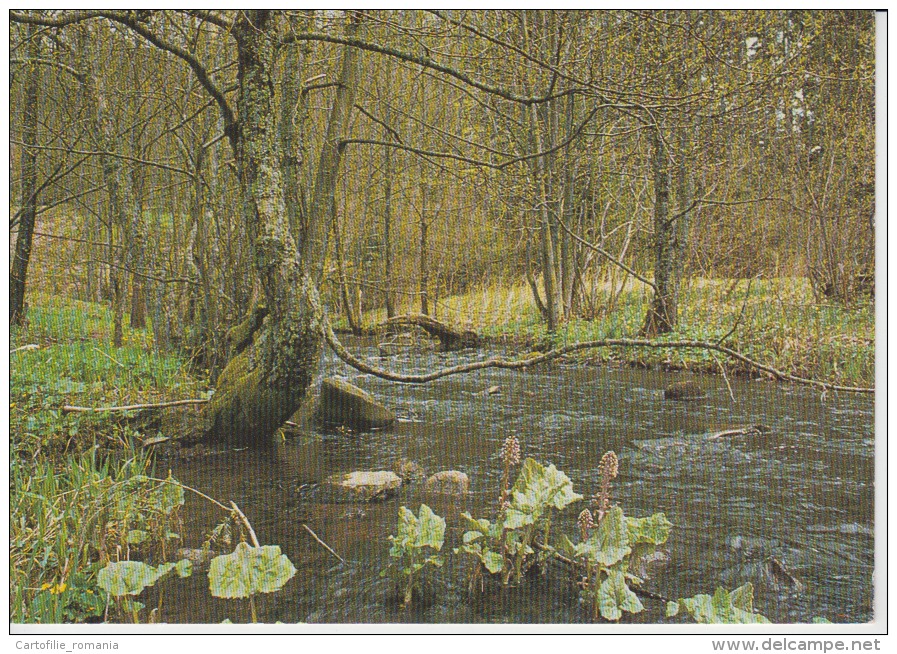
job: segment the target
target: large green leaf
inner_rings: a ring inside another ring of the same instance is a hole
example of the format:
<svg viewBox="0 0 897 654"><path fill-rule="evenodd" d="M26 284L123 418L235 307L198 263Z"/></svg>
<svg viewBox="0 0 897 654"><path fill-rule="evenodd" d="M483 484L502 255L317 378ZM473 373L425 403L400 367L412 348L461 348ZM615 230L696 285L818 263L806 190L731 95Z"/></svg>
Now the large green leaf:
<svg viewBox="0 0 897 654"><path fill-rule="evenodd" d="M483 518L475 519L467 512L464 512L459 515L467 524L469 531L465 532L465 536L470 533L469 539L475 539L474 534L479 534L494 539L500 538L503 530L503 522L492 523L488 520Z"/></svg>
<svg viewBox="0 0 897 654"><path fill-rule="evenodd" d="M240 542L232 554L217 556L211 561L209 571L210 591L213 596L225 598L244 598L259 593L275 592L284 586L295 574L296 570L286 555L282 554L279 546L250 547L246 542Z"/></svg>
<svg viewBox="0 0 897 654"><path fill-rule="evenodd" d="M504 566L504 557L499 553L491 550L487 547L483 547L479 542L470 542L463 545L459 548L454 549L455 553L461 552L473 555L480 560L490 573L494 574L500 572ZM475 533L477 532L467 532L467 534Z"/></svg>
<svg viewBox="0 0 897 654"><path fill-rule="evenodd" d="M435 514L427 505L422 504L419 510L418 523L418 529L416 541L416 546L421 547L430 547L438 551L443 547L446 524L445 519Z"/></svg>
<svg viewBox="0 0 897 654"><path fill-rule="evenodd" d="M622 508L612 506L592 534L589 539L576 545L573 550L576 556L584 556L592 563L609 567L623 560L631 551L627 526Z"/></svg>
<svg viewBox="0 0 897 654"><path fill-rule="evenodd" d="M637 613L645 609L639 599L626 583L624 574L619 570L614 569L608 571L608 576L601 584L598 591L598 603L601 616L608 620L619 620L623 612Z"/></svg>
<svg viewBox="0 0 897 654"><path fill-rule="evenodd" d="M156 568L139 561L111 562L98 572L97 585L111 595L117 597L125 595L136 595L143 591L146 587L151 586L162 577L177 566L173 563L164 563Z"/></svg>
<svg viewBox="0 0 897 654"><path fill-rule="evenodd" d="M412 511L403 506L399 508L398 536L390 536L394 546L390 549L390 555L397 558L401 557L409 548L418 548L429 547L439 551L443 547L446 524L444 519L436 514L426 505L422 504L419 510L419 516L415 516Z"/></svg>
<svg viewBox="0 0 897 654"><path fill-rule="evenodd" d="M573 491L571 480L561 471L557 470L553 464L546 467L527 457L522 466L521 471L511 490L511 505L505 513L504 528L515 529L535 523L551 507L561 510L574 501L581 500L582 496Z"/></svg>
<svg viewBox="0 0 897 654"><path fill-rule="evenodd" d="M501 554L485 548L482 553L481 559L484 565L490 573L495 574L501 571L504 565L504 559Z"/></svg>
<svg viewBox="0 0 897 654"><path fill-rule="evenodd" d="M665 543L669 536L672 525L663 513L658 513L646 518L635 518L627 517L626 520L628 532L629 544L632 545L643 543L658 545Z"/></svg>
<svg viewBox="0 0 897 654"><path fill-rule="evenodd" d="M715 624L766 624L771 623L767 618L753 611L753 587L750 582L730 592L722 588L718 588L712 597L706 594L700 594L690 598L681 599L677 602L669 602L666 611L668 617L676 616L681 608L688 612L698 623Z"/></svg>

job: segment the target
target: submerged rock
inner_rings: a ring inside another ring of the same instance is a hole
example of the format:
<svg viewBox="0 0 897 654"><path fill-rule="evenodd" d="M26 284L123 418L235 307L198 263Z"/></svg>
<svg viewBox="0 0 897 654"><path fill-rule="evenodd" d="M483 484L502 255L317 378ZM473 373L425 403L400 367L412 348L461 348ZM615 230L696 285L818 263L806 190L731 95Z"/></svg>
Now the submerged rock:
<svg viewBox="0 0 897 654"><path fill-rule="evenodd" d="M469 492L470 482L468 477L465 473L455 470L439 471L428 478L425 485L426 492L454 494L465 494Z"/></svg>
<svg viewBox="0 0 897 654"><path fill-rule="evenodd" d="M692 400L704 398L706 394L701 386L692 381L686 381L684 382L677 382L670 385L664 390L664 398L670 400Z"/></svg>
<svg viewBox="0 0 897 654"><path fill-rule="evenodd" d="M316 418L324 424L344 426L359 431L388 427L395 422L396 416L391 410L361 389L347 382L332 378L327 378L322 381L320 397L315 413Z"/></svg>
<svg viewBox="0 0 897 654"><path fill-rule="evenodd" d="M402 485L402 478L392 471L356 471L349 473L333 475L324 480L322 487L330 500L340 502L367 501L384 499Z"/></svg>

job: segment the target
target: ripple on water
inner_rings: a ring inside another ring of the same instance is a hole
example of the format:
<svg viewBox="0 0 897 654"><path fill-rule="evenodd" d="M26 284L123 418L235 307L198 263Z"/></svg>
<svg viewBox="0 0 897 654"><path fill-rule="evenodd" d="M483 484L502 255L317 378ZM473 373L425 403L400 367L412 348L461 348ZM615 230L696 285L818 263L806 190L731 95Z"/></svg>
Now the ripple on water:
<svg viewBox="0 0 897 654"><path fill-rule="evenodd" d="M322 373L342 375L369 391L411 422L400 422L392 430L367 434L307 436L264 455L242 453L177 464L175 477L220 499L235 500L256 527L263 542L281 544L301 573L281 592L263 600L263 619L290 622L588 622L576 588L558 570L515 589L488 588L484 595L467 596L468 564L448 551L462 539L461 510L485 517L495 515L501 477L499 451L504 438L515 433L525 455L556 466L572 478L575 490L587 496L599 490L597 463L604 452L613 449L622 461L611 494L630 516L644 516L662 510L674 525L668 546L671 562L651 584L664 595L681 597L756 581L755 607L775 621L807 622L816 615L836 621L863 622L872 618L874 407L871 398L828 395L824 400L814 391L732 378L733 402L719 378L702 379L709 396L697 404L664 402L661 390L682 375L654 371L550 366L519 373L495 370L441 380L428 385L400 385L353 373L328 354ZM389 562L387 535L396 533L398 506L415 509L424 502L447 519L446 565L431 574L428 594L409 612L398 607L390 580L378 575ZM294 489L352 469L389 469L400 457L416 461L429 472L453 468L469 474L472 492L461 499L428 495L420 483L407 486L387 501L362 506L328 505ZM421 372L490 356L487 352L442 353L409 351L381 360L375 347L360 352L379 365L403 372ZM191 499L185 511L185 547L198 547L217 519ZM785 592L764 581L762 564L772 555L806 586L800 594ZM232 602L209 602L202 583L196 585L197 618L209 623L235 616ZM709 438L713 432L756 423L770 428L762 436ZM553 522L552 533L574 533L577 506ZM303 521L347 560L340 564L302 529ZM643 618L662 620L662 609ZM499 393L483 394L490 386L500 386Z"/></svg>

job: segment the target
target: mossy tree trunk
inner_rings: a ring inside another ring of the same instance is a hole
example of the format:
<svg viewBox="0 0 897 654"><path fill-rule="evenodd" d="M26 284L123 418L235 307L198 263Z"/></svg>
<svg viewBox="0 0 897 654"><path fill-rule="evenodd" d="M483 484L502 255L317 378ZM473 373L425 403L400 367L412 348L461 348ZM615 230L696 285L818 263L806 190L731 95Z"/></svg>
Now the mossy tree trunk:
<svg viewBox="0 0 897 654"><path fill-rule="evenodd" d="M241 183L244 219L253 242L255 269L261 283L267 314L247 348L235 354L219 377L213 398L207 407L207 438L242 444L269 444L274 434L299 407L317 369L323 345L318 311L317 287L326 254L326 238L332 214L322 208L331 206L339 162L338 145L353 101L353 93L337 93L321 161L304 244L300 246L293 237L283 189L281 140L278 136L274 91L275 42L270 36L272 16L267 10L242 11L235 27L238 55L238 116L231 141L234 146ZM347 48L345 58L351 60L349 82L354 85L357 54ZM342 118L333 125L333 113L339 113ZM345 61L341 84L347 82Z"/></svg>

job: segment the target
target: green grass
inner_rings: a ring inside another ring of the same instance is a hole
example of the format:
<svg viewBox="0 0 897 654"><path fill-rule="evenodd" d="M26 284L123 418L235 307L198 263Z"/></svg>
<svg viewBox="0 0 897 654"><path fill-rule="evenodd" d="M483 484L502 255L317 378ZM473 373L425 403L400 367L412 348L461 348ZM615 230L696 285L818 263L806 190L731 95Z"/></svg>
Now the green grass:
<svg viewBox="0 0 897 654"><path fill-rule="evenodd" d="M656 340L701 340L715 342L728 335L724 344L758 361L790 373L839 384L873 386L875 324L874 307L870 302L850 307L815 303L808 281L802 278L755 280L748 291L748 281L694 279L681 290L679 324L677 330ZM576 318L563 324L554 335L549 335L533 301L529 287L523 282L505 286L492 286L442 300L438 309L439 318L450 324L473 328L484 336L515 341L540 348L608 338L638 338L651 296L642 284L629 286L614 298L608 288L598 293L593 319ZM579 352L576 356L596 361L691 369L719 373L721 364L728 372L745 370L744 365L705 350L617 348ZM382 323L380 312L366 315L366 324Z"/></svg>
<svg viewBox="0 0 897 654"><path fill-rule="evenodd" d="M104 306L34 293L29 296L28 325L11 333L11 348L32 343L40 348L19 350L10 354L10 619L14 622L70 622L99 617L106 603L95 582L99 567L112 557L125 556L136 547L122 540L127 523L134 524L135 503L152 491L134 486L133 477L147 472L151 466L149 455L136 441L135 425L123 414L61 414L62 405L104 406L201 396L205 384L189 376L186 363L175 355L154 352L150 331L125 329L122 348L112 348L112 315Z"/></svg>
<svg viewBox="0 0 897 654"><path fill-rule="evenodd" d="M123 347L111 347L112 317L108 309L99 305L56 297L35 295L29 298L28 325L13 331L11 341L13 347L29 344L39 345L38 349L19 350L10 355L10 416L11 448L16 455L34 458L43 450L70 451L90 447L98 441L120 442L127 432L125 416L75 414L63 416L60 410L64 404L87 406L107 406L198 397L205 388L201 382L190 376L186 363L174 354L161 354L153 350L151 332L125 328Z"/></svg>

